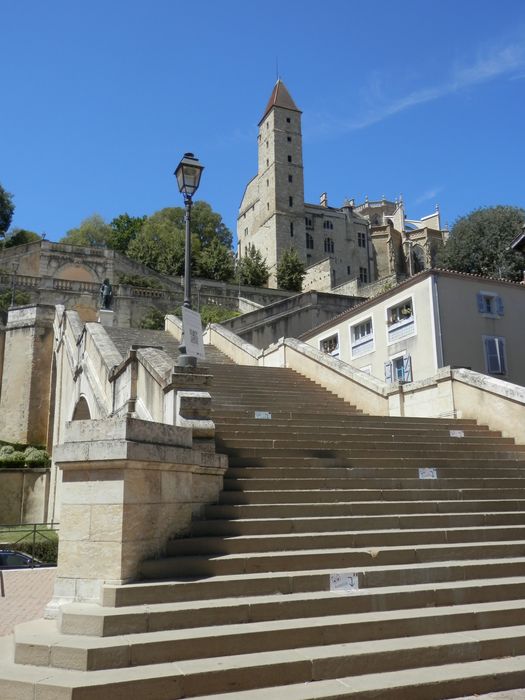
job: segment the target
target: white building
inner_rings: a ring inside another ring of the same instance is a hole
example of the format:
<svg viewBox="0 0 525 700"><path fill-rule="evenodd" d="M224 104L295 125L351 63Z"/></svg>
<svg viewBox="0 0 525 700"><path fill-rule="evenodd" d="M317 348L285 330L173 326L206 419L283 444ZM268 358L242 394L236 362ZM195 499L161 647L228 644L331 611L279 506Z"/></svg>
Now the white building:
<svg viewBox="0 0 525 700"><path fill-rule="evenodd" d="M463 367L525 386L525 322L525 287L518 283L451 271L427 270L416 275L388 291L368 300L301 336L301 340L387 382L421 380L433 376L442 366Z"/></svg>

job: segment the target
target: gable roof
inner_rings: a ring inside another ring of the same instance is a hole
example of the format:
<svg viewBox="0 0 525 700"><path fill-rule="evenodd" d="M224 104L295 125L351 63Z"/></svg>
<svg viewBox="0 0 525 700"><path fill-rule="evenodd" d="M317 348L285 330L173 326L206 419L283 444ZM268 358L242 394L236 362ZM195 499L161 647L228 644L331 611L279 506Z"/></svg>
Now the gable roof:
<svg viewBox="0 0 525 700"><path fill-rule="evenodd" d="M259 124L262 122L273 107L280 107L301 113L301 110L299 110L286 87L282 81L278 79L274 87Z"/></svg>

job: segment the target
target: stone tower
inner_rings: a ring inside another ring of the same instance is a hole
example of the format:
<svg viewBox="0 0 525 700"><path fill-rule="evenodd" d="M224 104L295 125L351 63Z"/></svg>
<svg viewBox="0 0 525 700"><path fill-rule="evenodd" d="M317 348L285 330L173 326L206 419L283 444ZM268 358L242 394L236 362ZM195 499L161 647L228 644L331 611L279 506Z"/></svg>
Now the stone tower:
<svg viewBox="0 0 525 700"><path fill-rule="evenodd" d="M277 263L285 250L294 246L302 259L306 262L304 204L304 188L302 150L301 113L282 81L277 80L259 125L258 140L258 174L248 185L241 203L238 222L239 255L242 256L248 245L253 245L266 257L270 270L270 287L275 285Z"/></svg>

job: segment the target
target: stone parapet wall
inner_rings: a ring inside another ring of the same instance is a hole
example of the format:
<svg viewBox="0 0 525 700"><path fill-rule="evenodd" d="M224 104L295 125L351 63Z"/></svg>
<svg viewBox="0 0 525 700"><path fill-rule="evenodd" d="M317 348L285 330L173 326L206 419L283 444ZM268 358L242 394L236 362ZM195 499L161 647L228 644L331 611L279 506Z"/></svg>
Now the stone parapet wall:
<svg viewBox="0 0 525 700"><path fill-rule="evenodd" d="M12 525L47 522L47 506L49 497L50 479L50 468L31 468L25 467L11 468L0 468L0 525Z"/></svg>

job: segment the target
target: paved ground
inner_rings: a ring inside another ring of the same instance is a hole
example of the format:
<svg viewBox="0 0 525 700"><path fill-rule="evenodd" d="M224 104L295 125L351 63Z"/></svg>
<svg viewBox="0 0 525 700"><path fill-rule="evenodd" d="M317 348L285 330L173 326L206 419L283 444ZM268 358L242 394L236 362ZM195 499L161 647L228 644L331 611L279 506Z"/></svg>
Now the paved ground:
<svg viewBox="0 0 525 700"><path fill-rule="evenodd" d="M45 606L52 597L53 586L57 568L48 568L28 570L0 570L0 636L11 634L17 624L42 617Z"/></svg>

